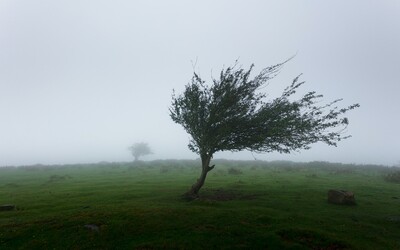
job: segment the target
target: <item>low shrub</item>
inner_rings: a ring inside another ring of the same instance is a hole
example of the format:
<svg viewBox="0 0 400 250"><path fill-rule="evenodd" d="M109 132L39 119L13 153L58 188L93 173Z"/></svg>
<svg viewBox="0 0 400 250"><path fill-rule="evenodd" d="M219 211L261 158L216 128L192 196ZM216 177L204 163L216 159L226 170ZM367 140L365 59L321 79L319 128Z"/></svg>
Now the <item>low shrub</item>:
<svg viewBox="0 0 400 250"><path fill-rule="evenodd" d="M309 174L304 176L308 177L306 178L317 178L318 177L317 174Z"/></svg>
<svg viewBox="0 0 400 250"><path fill-rule="evenodd" d="M331 174L338 175L345 174L343 175L349 174L353 174L355 173L353 169L343 168L338 168L331 172Z"/></svg>
<svg viewBox="0 0 400 250"><path fill-rule="evenodd" d="M71 179L72 177L68 175L51 175L49 178L49 182L54 182L63 181L67 179Z"/></svg>
<svg viewBox="0 0 400 250"><path fill-rule="evenodd" d="M169 168L165 166L162 166L160 169L160 173L168 173L169 172Z"/></svg>
<svg viewBox="0 0 400 250"><path fill-rule="evenodd" d="M393 172L386 175L385 175L384 179L389 182L400 183L400 169L399 171Z"/></svg>
<svg viewBox="0 0 400 250"><path fill-rule="evenodd" d="M249 169L252 170L256 170L260 167L256 166L253 166Z"/></svg>
<svg viewBox="0 0 400 250"><path fill-rule="evenodd" d="M242 174L242 171L238 169L232 167L228 169L228 174L234 175L238 175Z"/></svg>

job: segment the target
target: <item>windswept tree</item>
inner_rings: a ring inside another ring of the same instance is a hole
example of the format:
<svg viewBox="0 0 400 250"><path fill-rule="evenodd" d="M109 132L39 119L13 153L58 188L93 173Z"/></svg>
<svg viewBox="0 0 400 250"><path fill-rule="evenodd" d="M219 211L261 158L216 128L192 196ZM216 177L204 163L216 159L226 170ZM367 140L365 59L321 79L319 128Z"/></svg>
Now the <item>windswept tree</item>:
<svg viewBox="0 0 400 250"><path fill-rule="evenodd" d="M298 88L305 83L299 80L300 75L294 79L278 98L266 101L266 93L262 92L269 81L276 76L286 62L265 68L252 78L253 65L247 70L237 65L222 70L217 79L212 78L212 84L208 85L195 71L190 83L186 85L184 92L180 95L172 94L172 104L169 109L172 120L181 125L192 136L188 146L190 150L198 154L201 158L202 166L200 177L184 195L188 199L196 198L205 181L208 172L212 170L215 165L209 166L215 152L222 151L235 151L248 150L254 152L273 152L288 153L304 149L310 149L310 145L317 142L322 142L335 147L338 142L351 136L343 133L348 124L348 118L343 116L346 112L360 106L356 104L341 109L336 106L340 99L320 105L322 96L313 92L308 92L300 98L293 98Z"/></svg>
<svg viewBox="0 0 400 250"><path fill-rule="evenodd" d="M142 142L140 143L136 143L131 146L128 148L134 157L135 161L138 161L140 156L144 156L147 155L152 154L152 152L150 148L147 143Z"/></svg>

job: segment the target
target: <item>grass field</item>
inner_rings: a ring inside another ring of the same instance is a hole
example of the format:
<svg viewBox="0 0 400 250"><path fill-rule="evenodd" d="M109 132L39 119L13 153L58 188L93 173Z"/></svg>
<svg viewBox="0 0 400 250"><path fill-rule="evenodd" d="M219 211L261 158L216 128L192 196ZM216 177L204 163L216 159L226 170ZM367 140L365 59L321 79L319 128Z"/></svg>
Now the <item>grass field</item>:
<svg viewBox="0 0 400 250"><path fill-rule="evenodd" d="M332 164L321 162L307 163L217 160L215 169L209 173L200 199L190 202L183 201L180 197L197 178L200 172L200 163L196 161L170 161L166 160L136 163L103 163L88 165L12 167L0 168L0 204L16 204L16 210L0 212L0 249L400 249L400 183L386 181L384 177L392 172L400 170L386 167ZM333 205L326 202L328 189L343 189L355 192L356 206Z"/></svg>

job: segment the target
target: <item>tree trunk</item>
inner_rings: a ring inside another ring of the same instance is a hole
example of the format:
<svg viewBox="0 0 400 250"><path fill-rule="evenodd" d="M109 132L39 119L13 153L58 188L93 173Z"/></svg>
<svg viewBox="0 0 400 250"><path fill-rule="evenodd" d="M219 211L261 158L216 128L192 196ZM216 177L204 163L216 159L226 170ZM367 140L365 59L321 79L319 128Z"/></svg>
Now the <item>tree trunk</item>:
<svg viewBox="0 0 400 250"><path fill-rule="evenodd" d="M211 155L203 155L202 157L201 155L202 165L202 169L201 174L199 179L197 179L196 183L192 185L192 186L189 191L184 194L183 193L183 198L187 200L193 200L198 198L199 196L199 191L202 187L203 186L208 172L212 170L214 167L214 165L210 167L209 165L212 157Z"/></svg>

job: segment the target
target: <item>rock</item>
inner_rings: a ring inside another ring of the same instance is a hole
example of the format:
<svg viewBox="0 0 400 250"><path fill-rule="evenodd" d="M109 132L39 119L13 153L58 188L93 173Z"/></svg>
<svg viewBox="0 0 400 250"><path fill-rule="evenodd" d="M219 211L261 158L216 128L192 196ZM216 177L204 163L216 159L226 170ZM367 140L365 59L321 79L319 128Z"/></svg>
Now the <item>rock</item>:
<svg viewBox="0 0 400 250"><path fill-rule="evenodd" d="M354 194L353 192L342 190L329 190L328 193L328 202L333 204L346 205L354 205L356 204Z"/></svg>
<svg viewBox="0 0 400 250"><path fill-rule="evenodd" d="M100 229L99 226L92 224L87 224L85 225L84 226L84 227L90 230L95 232L99 232Z"/></svg>
<svg viewBox="0 0 400 250"><path fill-rule="evenodd" d="M387 219L388 221L395 222L400 222L400 216L389 216Z"/></svg>
<svg viewBox="0 0 400 250"><path fill-rule="evenodd" d="M15 210L16 206L12 204L3 204L5 205L0 205L0 211L10 211Z"/></svg>

